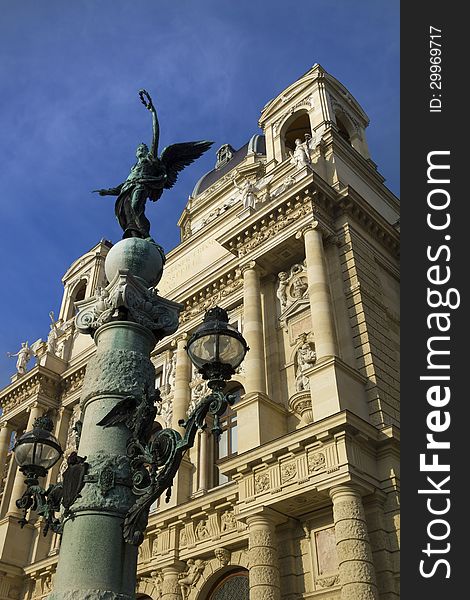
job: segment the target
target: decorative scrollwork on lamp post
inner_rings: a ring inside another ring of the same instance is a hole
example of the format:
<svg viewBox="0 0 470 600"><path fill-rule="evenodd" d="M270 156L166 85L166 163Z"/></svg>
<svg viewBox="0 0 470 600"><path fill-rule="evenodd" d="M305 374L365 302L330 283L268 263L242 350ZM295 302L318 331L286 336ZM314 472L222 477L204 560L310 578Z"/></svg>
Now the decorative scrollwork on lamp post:
<svg viewBox="0 0 470 600"><path fill-rule="evenodd" d="M205 419L209 412L214 418L212 432L218 439L222 432L219 419L235 401L235 395L224 393L226 383L236 371L249 349L243 337L237 329L229 324L227 312L216 306L206 313L203 323L193 334L187 344L188 355L204 379L208 381L209 394L199 402L187 419L179 422L185 431L183 436L176 430L169 428L162 429L154 420L157 412L155 404L161 401L159 392L146 392L140 399L129 396L120 401L97 425L107 427L125 424L132 433L126 445L132 473L132 490L137 499L126 515L123 525L123 535L126 542L135 545L142 544L151 506L166 490L166 500L170 499L172 483L186 451L193 446L197 431L206 428ZM34 422L33 430L20 437L13 451L21 471L25 473L27 489L16 505L25 512L20 522L23 526L27 523L26 514L30 508L45 518L44 536L50 528L55 532L62 533L62 521L54 515L62 509L64 517L83 487L87 472L86 457L79 457L75 452L70 455L62 483L52 485L46 490L39 486L38 477L46 476L47 470L59 460L63 453L56 439L51 433L53 426L49 417L40 417Z"/></svg>
<svg viewBox="0 0 470 600"><path fill-rule="evenodd" d="M152 430L155 414L151 409L141 412L146 415L149 427L145 426L134 431L127 444L127 454L131 461L132 479L132 491L138 498L126 515L123 525L123 533L125 541L137 546L142 543L151 505L166 491L166 499L169 500L173 481L186 451L193 446L197 431L206 427L205 418L209 412L214 418L213 433L219 437L222 431L218 420L235 400L233 395L223 393L226 384L242 361L248 349L246 342L237 329L228 324L228 316L225 310L217 307L206 312L203 324L190 338L187 345L187 351L191 360L208 384L211 393L199 402L186 420L182 420L178 423L185 429L184 435L171 428ZM115 419L116 408L97 424L105 427L123 422ZM141 407L146 403L153 406L153 398L148 398L140 401L136 406Z"/></svg>

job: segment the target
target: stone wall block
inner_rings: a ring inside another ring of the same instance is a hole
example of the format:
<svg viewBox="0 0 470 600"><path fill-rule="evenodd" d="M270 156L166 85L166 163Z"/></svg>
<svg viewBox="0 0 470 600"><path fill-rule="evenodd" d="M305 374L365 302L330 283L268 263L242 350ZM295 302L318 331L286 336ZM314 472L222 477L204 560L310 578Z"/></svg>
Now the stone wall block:
<svg viewBox="0 0 470 600"><path fill-rule="evenodd" d="M335 514L335 522L339 522L343 519L348 519L346 520L355 519L365 521L365 516L362 507L358 506L357 501L353 500L345 500L340 501L334 508Z"/></svg>
<svg viewBox="0 0 470 600"><path fill-rule="evenodd" d="M377 600L377 595L376 590L365 584L361 583L350 583L342 587L341 596L341 600Z"/></svg>
<svg viewBox="0 0 470 600"><path fill-rule="evenodd" d="M352 520L348 521L346 520L340 522L335 526L336 534L338 542L345 539L368 540L368 535L367 530L363 521Z"/></svg>
<svg viewBox="0 0 470 600"><path fill-rule="evenodd" d="M260 546L272 548L276 548L277 546L273 534L269 531L257 529L252 530L254 531L250 531L250 548Z"/></svg>
<svg viewBox="0 0 470 600"><path fill-rule="evenodd" d="M280 582L279 571L276 567L270 566L260 566L258 563L256 566L252 566L250 570L250 581L252 586L267 585L274 586L278 588L280 587Z"/></svg>
<svg viewBox="0 0 470 600"><path fill-rule="evenodd" d="M356 560L346 561L341 564L341 577L348 581L359 582L368 584L373 583L376 581L374 568L372 563L355 559Z"/></svg>

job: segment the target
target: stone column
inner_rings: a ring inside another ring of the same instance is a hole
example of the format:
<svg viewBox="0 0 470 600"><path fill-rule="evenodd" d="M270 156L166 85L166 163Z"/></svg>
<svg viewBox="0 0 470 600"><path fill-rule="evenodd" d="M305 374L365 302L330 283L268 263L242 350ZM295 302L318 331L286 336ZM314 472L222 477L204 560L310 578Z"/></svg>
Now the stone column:
<svg viewBox="0 0 470 600"><path fill-rule="evenodd" d="M331 489L330 494L333 504L333 511L338 558L341 589L341 600L378 600L378 595L375 572L373 564L368 532L361 495L357 489L350 485L341 485Z"/></svg>
<svg viewBox="0 0 470 600"><path fill-rule="evenodd" d="M8 454L11 437L13 430L13 428L11 424L7 422L0 423L0 470L3 471L6 460Z"/></svg>
<svg viewBox="0 0 470 600"><path fill-rule="evenodd" d="M183 334L177 339L176 356L175 376L174 380L172 420L172 428L184 436L185 429L178 424L178 420L187 420L187 411L189 406L191 395L189 384L191 377L191 363L188 355L186 351L187 335ZM172 494L167 506L168 508L188 500L191 492L192 472L193 468L189 458L189 452L183 458L179 469L175 477L172 489Z"/></svg>
<svg viewBox="0 0 470 600"><path fill-rule="evenodd" d="M163 577L162 587L162 591L161 600L183 600L182 597L181 587L178 583L178 576L181 572L177 565L172 565L170 566L164 567L161 569Z"/></svg>
<svg viewBox="0 0 470 600"><path fill-rule="evenodd" d="M208 470L209 466L208 455L208 449L209 443L207 430L204 430L199 433L200 448L198 469L199 479L198 492L206 492L208 488Z"/></svg>
<svg viewBox="0 0 470 600"><path fill-rule="evenodd" d="M251 262L242 267L244 284L244 294L243 298L244 304L244 317L243 334L250 349L244 360L244 366L246 375L245 393L256 392L266 394L265 358L264 353L262 313L259 274L255 263Z"/></svg>
<svg viewBox="0 0 470 600"><path fill-rule="evenodd" d="M281 596L280 591L280 576L278 562L277 544L274 521L268 515L261 513L247 517L246 520L249 530L249 572L250 600L280 600Z"/></svg>
<svg viewBox="0 0 470 600"><path fill-rule="evenodd" d="M26 490L25 481L25 476L19 470L15 462L15 476L7 512L8 516L17 515L21 515L21 509L18 509L16 505L16 500L20 498ZM29 412L29 416L25 432L32 430L35 419L43 415L45 411L44 407L41 407L38 403L34 403L28 408ZM13 456L12 458L13 462L15 460Z"/></svg>
<svg viewBox="0 0 470 600"><path fill-rule="evenodd" d="M187 335L184 334L177 339L175 376L173 399L173 405L172 428L184 435L184 429L178 423L179 420L187 418L187 412L190 401L190 391L189 384L191 377L191 363L188 355L186 351Z"/></svg>
<svg viewBox="0 0 470 600"><path fill-rule="evenodd" d="M310 227L303 231L305 248L308 283L308 292L309 296L313 331L314 331L317 360L329 356L335 356L337 352L335 330L332 306L325 263L322 234L315 220Z"/></svg>
<svg viewBox="0 0 470 600"><path fill-rule="evenodd" d="M65 453L67 442L67 434L72 414L72 410L68 407L62 407L57 410L55 417L55 427L54 434ZM56 483L62 461L60 461L49 470L47 480L47 486L51 483Z"/></svg>
<svg viewBox="0 0 470 600"><path fill-rule="evenodd" d="M241 266L244 281L243 334L250 349L247 353L243 363L245 374L245 395L234 407L238 415L239 436L238 441L238 453L244 452L283 435L286 431L286 417L287 413L283 405L273 402L267 395L265 364L265 349L264 345L262 307L260 287L259 271L254 261ZM265 427L268 422L270 427Z"/></svg>

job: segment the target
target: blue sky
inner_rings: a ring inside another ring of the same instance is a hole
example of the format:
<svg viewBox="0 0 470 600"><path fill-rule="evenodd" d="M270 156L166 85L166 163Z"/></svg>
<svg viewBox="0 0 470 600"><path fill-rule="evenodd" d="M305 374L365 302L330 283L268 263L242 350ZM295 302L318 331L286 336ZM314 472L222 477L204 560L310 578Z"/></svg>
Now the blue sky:
<svg viewBox="0 0 470 600"><path fill-rule="evenodd" d="M160 147L179 141L209 139L215 142L212 150L181 174L175 187L147 209L154 237L168 252L180 240L176 222L197 179L214 165L216 148L226 142L238 149L258 130L257 123L262 106L318 62L349 89L371 118L367 137L372 156L393 192L399 193L399 0L298 0L294 2L275 0L76 0L72 2L23 0L3 4L0 25L0 165L2 232L0 238L2 277L0 347L0 386L7 385L16 363L4 353L17 351L22 341L47 337L50 310L58 311L62 295L61 278L72 262L103 238L117 242L122 235L114 216L114 198L90 194L92 189L117 185L127 176L138 142L151 140L151 119L138 100L137 91L143 87L149 90L157 107L161 128Z"/></svg>

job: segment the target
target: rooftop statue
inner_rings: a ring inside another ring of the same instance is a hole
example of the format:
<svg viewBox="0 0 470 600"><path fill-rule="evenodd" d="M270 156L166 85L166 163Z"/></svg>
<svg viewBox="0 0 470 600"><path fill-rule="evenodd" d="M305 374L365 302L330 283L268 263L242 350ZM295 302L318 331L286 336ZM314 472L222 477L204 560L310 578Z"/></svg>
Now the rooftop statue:
<svg viewBox="0 0 470 600"><path fill-rule="evenodd" d="M179 172L198 158L211 147L213 142L203 141L178 143L166 147L158 158L159 124L156 111L151 98L146 90L140 90L139 95L143 104L152 113L153 129L153 137L150 149L143 143L139 144L136 151L137 161L132 168L126 180L114 188L93 190L103 196L108 195L117 196L115 207L115 214L124 233L122 238L136 237L150 240L150 223L145 214L145 207L147 199L157 201L161 196L164 189L169 189L175 184Z"/></svg>

